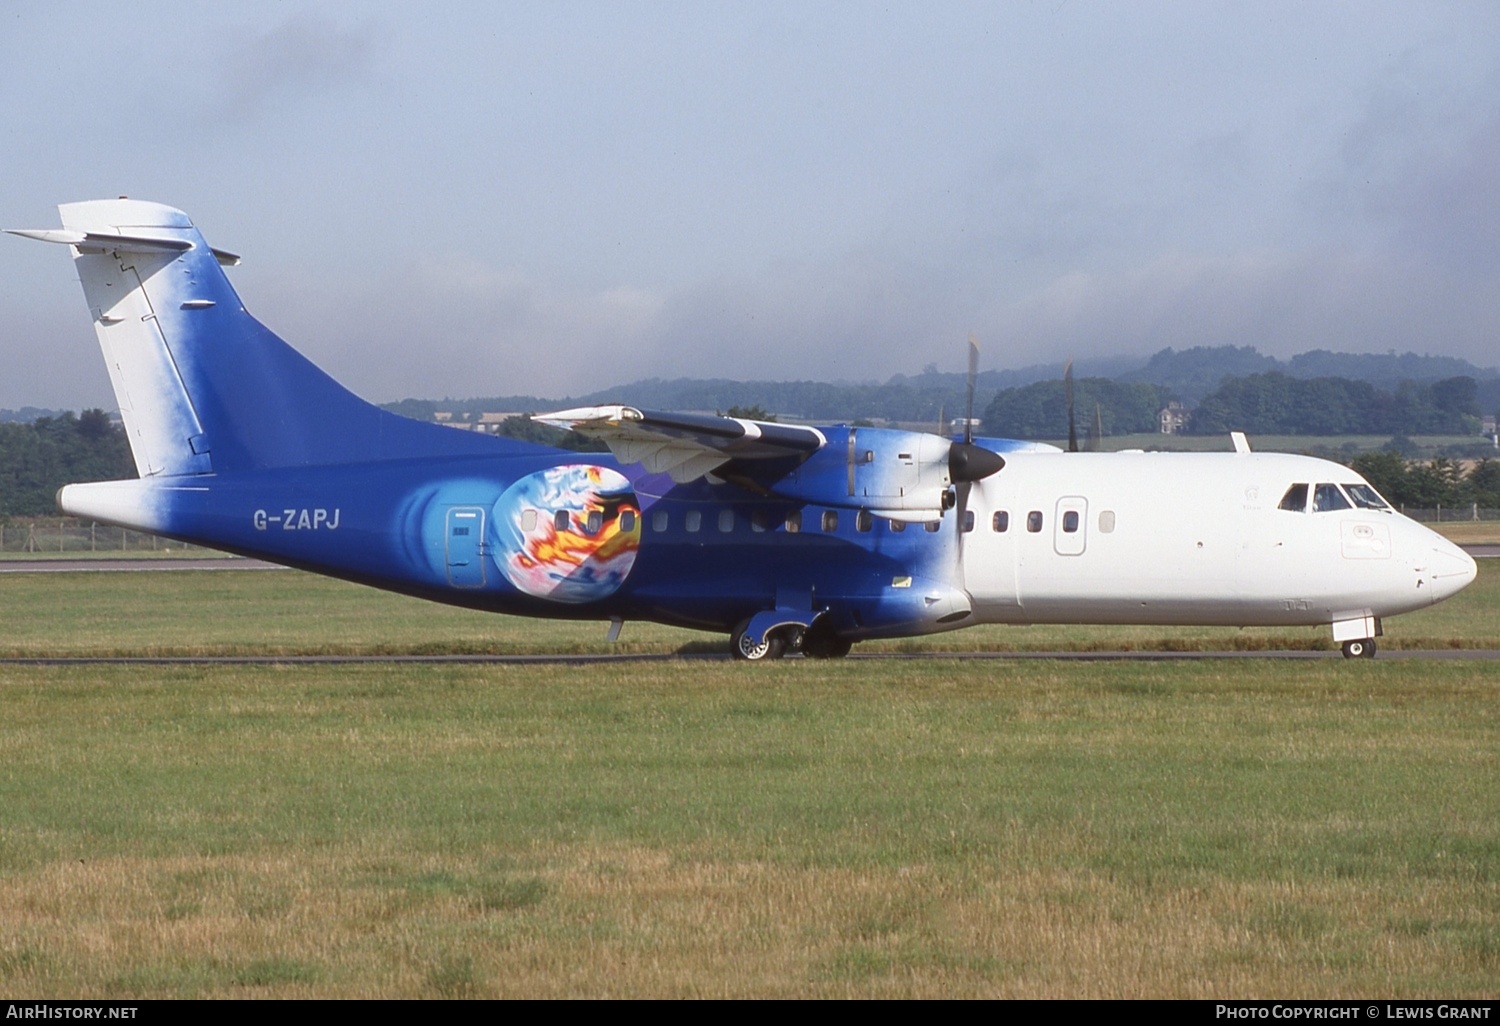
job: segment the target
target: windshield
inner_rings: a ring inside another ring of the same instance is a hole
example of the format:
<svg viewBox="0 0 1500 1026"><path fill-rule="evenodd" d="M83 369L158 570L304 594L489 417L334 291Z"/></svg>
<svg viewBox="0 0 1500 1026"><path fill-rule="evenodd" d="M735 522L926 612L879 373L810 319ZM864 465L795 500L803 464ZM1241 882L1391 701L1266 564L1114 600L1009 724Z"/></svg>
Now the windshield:
<svg viewBox="0 0 1500 1026"><path fill-rule="evenodd" d="M1388 510L1392 507L1368 484L1345 484L1344 488L1357 507L1367 509Z"/></svg>
<svg viewBox="0 0 1500 1026"><path fill-rule="evenodd" d="M1312 508L1314 512L1324 512L1348 509L1351 505L1336 485L1331 483L1319 483L1315 488Z"/></svg>

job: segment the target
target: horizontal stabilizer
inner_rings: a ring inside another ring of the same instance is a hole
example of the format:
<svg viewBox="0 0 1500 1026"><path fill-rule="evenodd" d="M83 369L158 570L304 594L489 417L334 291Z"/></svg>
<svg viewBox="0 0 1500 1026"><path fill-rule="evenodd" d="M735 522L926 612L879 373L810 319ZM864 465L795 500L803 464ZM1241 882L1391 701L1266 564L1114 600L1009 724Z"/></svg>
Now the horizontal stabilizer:
<svg viewBox="0 0 1500 1026"><path fill-rule="evenodd" d="M76 246L81 253L102 253L111 252L134 253L180 253L193 248L193 243L179 238L168 238L53 229L4 229L7 233L40 241ZM223 266L237 266L241 261L240 255L209 247L217 262Z"/></svg>

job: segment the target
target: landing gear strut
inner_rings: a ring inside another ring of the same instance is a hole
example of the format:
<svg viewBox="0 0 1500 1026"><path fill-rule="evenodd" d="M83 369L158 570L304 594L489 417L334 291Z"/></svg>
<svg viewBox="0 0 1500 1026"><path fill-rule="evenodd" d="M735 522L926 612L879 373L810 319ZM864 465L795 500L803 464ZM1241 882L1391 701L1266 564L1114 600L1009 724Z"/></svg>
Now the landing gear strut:
<svg viewBox="0 0 1500 1026"><path fill-rule="evenodd" d="M1374 639L1357 639L1343 642L1342 651L1345 658L1374 658L1376 651L1376 644Z"/></svg>

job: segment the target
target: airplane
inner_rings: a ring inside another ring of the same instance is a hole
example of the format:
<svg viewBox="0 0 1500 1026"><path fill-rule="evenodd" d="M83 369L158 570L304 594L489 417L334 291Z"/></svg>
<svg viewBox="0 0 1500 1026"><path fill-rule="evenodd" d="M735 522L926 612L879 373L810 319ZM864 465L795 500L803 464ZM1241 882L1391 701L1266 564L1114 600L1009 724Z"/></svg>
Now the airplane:
<svg viewBox="0 0 1500 1026"><path fill-rule="evenodd" d="M1459 547L1395 511L1358 473L1330 461L1295 455L1253 452L1237 432L1232 453L1081 452L972 434L973 348L970 357L970 407L963 436L846 425L808 426L608 405L538 414L538 419L605 441L611 453L583 454L401 418L354 396L249 314L224 274L239 256L210 247L184 212L168 206L123 198L61 205L61 229L11 230L16 235L70 246L140 478L68 485L57 496L63 512L440 602L523 616L605 621L612 641L626 621L648 621L728 634L738 659L841 658L860 640L933 634L981 624L1328 625L1346 657L1372 657L1384 618L1442 601L1475 580L1477 564Z"/></svg>

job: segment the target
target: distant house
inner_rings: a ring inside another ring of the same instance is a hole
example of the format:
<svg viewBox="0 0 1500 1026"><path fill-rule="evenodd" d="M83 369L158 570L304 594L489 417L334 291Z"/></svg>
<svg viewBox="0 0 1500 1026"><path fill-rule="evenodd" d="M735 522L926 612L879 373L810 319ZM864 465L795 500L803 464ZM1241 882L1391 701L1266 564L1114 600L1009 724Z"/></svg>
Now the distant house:
<svg viewBox="0 0 1500 1026"><path fill-rule="evenodd" d="M504 422L515 417L522 417L527 414L516 412L484 412L475 417L469 413L439 410L432 413L435 422L460 430L478 431L498 435Z"/></svg>
<svg viewBox="0 0 1500 1026"><path fill-rule="evenodd" d="M1482 424L1481 433L1490 439L1496 448L1500 448L1500 427L1497 427L1497 419L1494 415L1482 418Z"/></svg>
<svg viewBox="0 0 1500 1026"><path fill-rule="evenodd" d="M1175 434L1180 432L1184 429L1190 418L1190 412L1179 402L1174 400L1169 402L1166 406L1159 411L1160 432L1164 434Z"/></svg>

